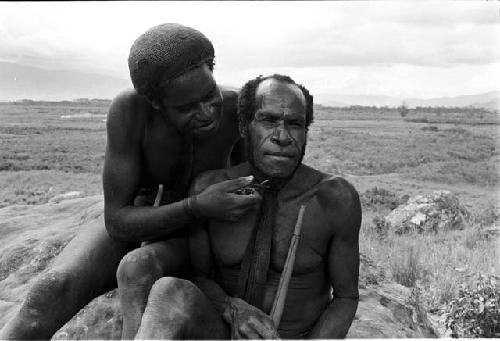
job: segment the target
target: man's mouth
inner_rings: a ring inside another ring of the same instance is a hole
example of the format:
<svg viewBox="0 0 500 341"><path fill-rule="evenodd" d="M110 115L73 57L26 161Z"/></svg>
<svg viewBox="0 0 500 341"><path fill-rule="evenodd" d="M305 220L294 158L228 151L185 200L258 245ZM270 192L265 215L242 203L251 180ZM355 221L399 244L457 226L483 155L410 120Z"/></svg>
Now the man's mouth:
<svg viewBox="0 0 500 341"><path fill-rule="evenodd" d="M279 159L290 159L295 158L296 154L292 152L276 151L278 152L265 152L264 155Z"/></svg>
<svg viewBox="0 0 500 341"><path fill-rule="evenodd" d="M210 131L215 128L216 125L216 121L214 119L213 121L199 122L199 124L195 126L195 130L200 131L206 132Z"/></svg>

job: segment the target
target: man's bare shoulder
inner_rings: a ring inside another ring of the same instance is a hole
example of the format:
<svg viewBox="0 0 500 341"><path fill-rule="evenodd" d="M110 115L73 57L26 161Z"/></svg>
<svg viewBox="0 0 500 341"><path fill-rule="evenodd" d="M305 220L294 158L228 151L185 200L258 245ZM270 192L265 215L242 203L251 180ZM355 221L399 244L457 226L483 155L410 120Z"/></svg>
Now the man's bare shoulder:
<svg viewBox="0 0 500 341"><path fill-rule="evenodd" d="M352 184L345 179L341 177L327 176L322 182L318 184L317 194L323 199L340 204L348 205L354 202L359 201L359 197L358 193Z"/></svg>
<svg viewBox="0 0 500 341"><path fill-rule="evenodd" d="M148 100L143 96L139 94L133 89L128 89L119 93L113 100L110 106L107 120L112 122L117 121L130 124L136 124L142 120L154 110Z"/></svg>
<svg viewBox="0 0 500 341"><path fill-rule="evenodd" d="M224 107L224 111L232 113L236 115L237 111L238 97L239 93L239 89L233 87L225 86L218 86L221 91L223 99Z"/></svg>
<svg viewBox="0 0 500 341"><path fill-rule="evenodd" d="M345 179L341 177L337 177L329 176L319 183L315 195L319 203L323 209L328 219L331 223L332 228L343 234L351 234L359 231L361 219L361 208L359 195L354 186Z"/></svg>
<svg viewBox="0 0 500 341"><path fill-rule="evenodd" d="M236 87L229 86L223 85L219 85L219 89L220 89L225 99L237 100L238 94L239 96L240 89Z"/></svg>
<svg viewBox="0 0 500 341"><path fill-rule="evenodd" d="M140 95L134 90L125 90L116 96L113 100L109 109L106 123L108 138L108 146L113 150L126 152L133 146L137 147L143 136L145 124L147 117L153 113L153 108L146 98Z"/></svg>

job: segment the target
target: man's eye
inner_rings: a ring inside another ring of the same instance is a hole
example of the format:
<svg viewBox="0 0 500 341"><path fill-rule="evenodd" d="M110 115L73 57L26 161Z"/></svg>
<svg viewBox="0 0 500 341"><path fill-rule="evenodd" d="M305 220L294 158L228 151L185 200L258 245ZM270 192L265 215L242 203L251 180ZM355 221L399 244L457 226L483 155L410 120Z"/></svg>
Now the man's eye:
<svg viewBox="0 0 500 341"><path fill-rule="evenodd" d="M218 91L215 89L213 89L210 93L205 96L201 101L204 102L208 102L217 103L221 102L221 98L222 97L218 96Z"/></svg>
<svg viewBox="0 0 500 341"><path fill-rule="evenodd" d="M262 118L263 121L271 123L275 123L279 120L277 118L271 117L266 117Z"/></svg>
<svg viewBox="0 0 500 341"><path fill-rule="evenodd" d="M203 102L207 102L211 101L215 99L215 93L213 92L211 92L202 99Z"/></svg>
<svg viewBox="0 0 500 341"><path fill-rule="evenodd" d="M290 121L289 124L290 125L298 127L300 127L304 126L304 123L302 121L298 121L294 120L295 121Z"/></svg>
<svg viewBox="0 0 500 341"><path fill-rule="evenodd" d="M181 112L186 112L191 110L195 105L195 103L188 103L190 104L181 105L176 107L177 110Z"/></svg>

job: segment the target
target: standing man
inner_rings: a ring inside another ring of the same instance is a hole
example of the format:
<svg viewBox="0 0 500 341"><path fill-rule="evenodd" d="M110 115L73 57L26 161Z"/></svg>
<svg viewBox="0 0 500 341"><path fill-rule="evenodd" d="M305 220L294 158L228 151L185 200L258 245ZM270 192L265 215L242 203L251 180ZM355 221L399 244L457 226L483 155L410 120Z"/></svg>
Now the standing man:
<svg viewBox="0 0 500 341"><path fill-rule="evenodd" d="M251 178L241 177L210 186L196 196L188 198L188 189L193 178L204 171L228 167L231 152L239 156L235 146L239 140L237 110L237 93L218 86L213 76L214 50L210 41L200 31L177 24L164 24L152 28L140 36L131 47L129 58L130 75L135 89L121 93L112 101L107 120L107 143L103 174L104 202L104 221L82 232L72 240L54 262L50 270L41 276L31 288L19 311L0 332L0 339L48 339L92 299L117 286L117 275L124 317L123 338L134 338L151 286L155 280L165 275L183 275L189 264L185 224L200 218L236 220L260 201L260 195L238 196L231 191L249 183ZM155 197L159 203L158 207L152 207ZM137 248L145 241L149 242L145 247ZM158 190L160 184L164 191Z"/></svg>
<svg viewBox="0 0 500 341"><path fill-rule="evenodd" d="M201 193L211 184L253 175L259 183L267 180L266 188L261 189L263 198L260 207L254 207L235 222L230 223L213 219L193 225L190 232L190 253L195 275L193 282L169 277L158 280L153 286L137 337L139 339L195 339L199 338L222 339L230 338L257 339L283 338L288 339L318 338L328 339L345 337L354 318L358 303L359 237L361 210L358 193L345 179L332 177L301 163L306 145L308 128L313 119L313 101L307 90L286 76L274 75L250 80L241 91L239 102L240 131L248 140L248 161L232 168L206 172L194 181L192 194ZM302 205L306 207L302 223L302 228L281 322L275 326L269 315L284 268L293 265L285 264L299 209Z"/></svg>

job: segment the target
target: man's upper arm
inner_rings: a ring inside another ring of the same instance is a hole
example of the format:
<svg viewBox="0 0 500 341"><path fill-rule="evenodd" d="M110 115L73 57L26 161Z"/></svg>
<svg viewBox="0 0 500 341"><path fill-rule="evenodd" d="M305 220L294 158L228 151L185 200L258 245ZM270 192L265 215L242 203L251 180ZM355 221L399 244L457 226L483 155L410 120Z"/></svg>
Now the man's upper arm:
<svg viewBox="0 0 500 341"><path fill-rule="evenodd" d="M235 88L224 86L220 86L221 90L223 93L224 103L223 110L230 127L232 131L231 135L235 140L230 156L230 166L234 166L247 161L246 149L245 140L240 136L239 127L239 118L237 110L239 90Z"/></svg>
<svg viewBox="0 0 500 341"><path fill-rule="evenodd" d="M241 138L235 143L231 152L230 159L230 165L233 166L237 165L244 162L248 160L247 154L246 151L245 139Z"/></svg>
<svg viewBox="0 0 500 341"><path fill-rule="evenodd" d="M330 279L334 292L334 297L351 298L358 298L359 259L359 231L361 223L361 208L358 194L352 185L340 178L336 178L329 181L329 183L322 191L321 200L324 204L332 230L332 236L329 243L328 252L328 266Z"/></svg>
<svg viewBox="0 0 500 341"><path fill-rule="evenodd" d="M194 276L211 277L212 273L212 261L211 256L212 256L210 243L207 229L205 221L199 220L201 221L195 221L190 224L189 231L189 249L192 269ZM209 171L201 174L194 180L189 191L189 195L194 195L198 194L211 184L212 172Z"/></svg>
<svg viewBox="0 0 500 341"><path fill-rule="evenodd" d="M125 93L118 96L113 102L109 110L107 121L107 142L103 173L103 185L105 201L105 213L108 218L112 218L115 210L127 205L132 205L140 184L141 168L141 152L140 148L143 131L143 119L140 114L144 115L147 113L133 112L137 109L137 105L133 99L134 95L129 93Z"/></svg>

